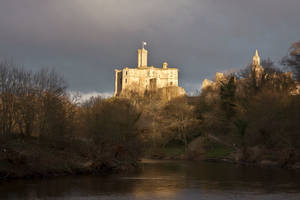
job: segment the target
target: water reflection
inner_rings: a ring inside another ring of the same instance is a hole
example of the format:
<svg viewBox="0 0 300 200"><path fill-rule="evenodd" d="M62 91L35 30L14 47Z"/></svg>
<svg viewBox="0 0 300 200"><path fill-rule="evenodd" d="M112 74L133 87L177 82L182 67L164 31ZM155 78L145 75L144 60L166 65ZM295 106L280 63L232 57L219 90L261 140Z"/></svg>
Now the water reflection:
<svg viewBox="0 0 300 200"><path fill-rule="evenodd" d="M300 199L300 172L275 169L263 169L252 167L239 167L234 165L219 163L210 163L175 161L149 161L145 161L141 169L137 172L128 174L108 176L109 177L91 176L63 177L40 180L17 180L4 183L0 183L0 199L18 200L23 199L29 200L36 199L78 199L82 200L105 199L116 199L118 200L137 199L217 199L224 200L231 199L296 199Z"/></svg>

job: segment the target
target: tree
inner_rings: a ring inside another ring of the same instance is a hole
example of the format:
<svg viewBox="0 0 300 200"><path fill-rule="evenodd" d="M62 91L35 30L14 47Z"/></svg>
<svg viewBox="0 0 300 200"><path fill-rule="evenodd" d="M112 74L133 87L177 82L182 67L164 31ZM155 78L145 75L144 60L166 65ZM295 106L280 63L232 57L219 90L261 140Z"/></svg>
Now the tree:
<svg viewBox="0 0 300 200"><path fill-rule="evenodd" d="M224 111L228 119L232 118L235 114L235 95L236 89L235 78L234 76L230 76L228 79L228 80L221 82L220 93L221 107Z"/></svg>
<svg viewBox="0 0 300 200"><path fill-rule="evenodd" d="M300 41L298 42L293 43L289 50L288 56L284 57L282 60L282 64L288 67L293 71L295 79L298 81L300 81Z"/></svg>
<svg viewBox="0 0 300 200"><path fill-rule="evenodd" d="M128 99L122 98L114 98L106 99L96 98L92 98L82 107L81 118L81 125L82 131L84 131L87 138L90 138L98 148L97 151L101 154L107 153L114 158L126 157L133 158L141 153L140 148L140 143L138 131L137 127L137 123L139 119L141 114L136 108Z"/></svg>
<svg viewBox="0 0 300 200"><path fill-rule="evenodd" d="M157 130L161 132L161 134L164 139L164 145L172 141L177 140L181 141L184 145L187 151L189 141L196 133L196 128L199 124L199 120L196 118L196 114L193 106L189 105L186 98L182 96L182 98L173 99L173 100L169 102L163 107L158 115L161 117L157 118L156 124L158 125Z"/></svg>
<svg viewBox="0 0 300 200"><path fill-rule="evenodd" d="M35 135L43 135L58 134L62 135L65 131L67 118L66 97L66 85L63 79L52 70L42 70L36 73L24 70L23 68L12 63L3 61L5 62L0 62L0 133L5 134L16 134L16 133L28 136L31 136L35 129Z"/></svg>

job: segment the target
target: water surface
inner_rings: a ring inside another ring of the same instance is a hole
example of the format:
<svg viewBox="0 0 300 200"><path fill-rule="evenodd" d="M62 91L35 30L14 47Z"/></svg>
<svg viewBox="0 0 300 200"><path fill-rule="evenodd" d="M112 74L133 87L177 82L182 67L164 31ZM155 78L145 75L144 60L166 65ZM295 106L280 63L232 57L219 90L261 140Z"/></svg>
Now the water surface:
<svg viewBox="0 0 300 200"><path fill-rule="evenodd" d="M222 163L191 162L185 161L158 161L148 160L143 162L141 169L137 172L126 174L107 176L74 176L54 178L30 180L15 180L3 183L0 183L0 199L15 200L23 199L28 200L94 200L98 199L111 200L124 200L135 199L148 200L161 199L188 200L193 199L202 200L254 200L258 199L269 200L300 200L300 172L278 169L264 169L253 167L242 167L234 165Z"/></svg>

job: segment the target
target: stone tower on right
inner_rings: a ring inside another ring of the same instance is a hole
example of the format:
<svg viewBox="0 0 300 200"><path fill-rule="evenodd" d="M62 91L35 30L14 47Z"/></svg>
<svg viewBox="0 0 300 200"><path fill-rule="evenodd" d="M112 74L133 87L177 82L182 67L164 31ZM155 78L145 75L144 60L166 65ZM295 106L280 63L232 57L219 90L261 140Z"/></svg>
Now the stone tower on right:
<svg viewBox="0 0 300 200"><path fill-rule="evenodd" d="M252 65L250 76L250 78L255 78L256 85L257 87L260 83L261 82L264 71L263 67L261 66L260 57L257 49L255 52L255 55L253 56Z"/></svg>

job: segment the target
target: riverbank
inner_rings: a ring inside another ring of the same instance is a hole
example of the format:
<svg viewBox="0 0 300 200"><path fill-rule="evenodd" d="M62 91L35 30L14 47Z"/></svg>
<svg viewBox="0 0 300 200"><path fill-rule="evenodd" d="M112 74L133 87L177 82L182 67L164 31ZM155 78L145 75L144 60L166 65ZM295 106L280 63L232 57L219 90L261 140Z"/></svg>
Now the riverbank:
<svg viewBox="0 0 300 200"><path fill-rule="evenodd" d="M113 157L111 152L100 152L96 145L93 145L93 143L79 140L62 138L57 139L45 138L23 137L0 137L0 180L4 180L18 178L26 178L43 177L82 174L91 174L114 173L122 171L134 170L138 165L136 159L129 158L131 156Z"/></svg>
<svg viewBox="0 0 300 200"><path fill-rule="evenodd" d="M186 157L193 160L201 160L217 162L225 162L234 163L239 165L243 165L263 167L271 167L291 169L300 169L300 157L295 150L282 148L278 149L274 148L268 148L265 146L261 146L243 147L233 146L215 137L198 137L190 143L189 148L190 149L186 152L187 156Z"/></svg>
<svg viewBox="0 0 300 200"><path fill-rule="evenodd" d="M152 149L147 152L146 158L154 159L167 160L192 160L196 161L217 162L222 162L236 164L236 165L253 166L265 168L282 168L287 169L300 170L300 160L298 155L292 151L284 150L272 150L258 147L258 146L253 147L244 149L234 148L214 141L201 138L197 138L189 144L189 147L186 153L183 145L175 145L167 146L162 148L158 148Z"/></svg>
<svg viewBox="0 0 300 200"><path fill-rule="evenodd" d="M43 137L39 138L31 137L10 136L8 137L0 137L0 181L4 180L20 178L33 178L37 177L41 178L45 177L71 175L86 174L108 174L134 170L139 167L138 158L132 156L120 147L111 147L109 152L101 152L98 146L90 142L82 140L66 138L47 138ZM261 149L257 147L249 148L244 152L219 144L213 142L208 145L192 142L189 147L186 153L183 145L173 145L162 148L150 149L146 153L145 158L164 160L188 160L214 162L223 162L241 165L278 168L295 169L300 170L300 162L297 161L297 157L291 154L287 156L287 152L281 151L269 151ZM114 148L120 148L118 151Z"/></svg>

